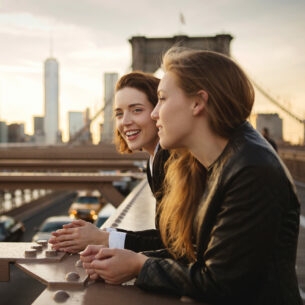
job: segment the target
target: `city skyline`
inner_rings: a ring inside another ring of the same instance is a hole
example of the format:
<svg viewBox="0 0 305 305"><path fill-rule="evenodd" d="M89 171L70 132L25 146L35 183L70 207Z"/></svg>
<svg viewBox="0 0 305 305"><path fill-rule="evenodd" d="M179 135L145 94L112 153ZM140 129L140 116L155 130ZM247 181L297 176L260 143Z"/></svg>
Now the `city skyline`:
<svg viewBox="0 0 305 305"><path fill-rule="evenodd" d="M211 3L197 0L157 1L129 1L127 5L117 1L73 1L44 0L38 7L34 0L22 0L0 1L0 40L2 44L2 55L0 59L0 120L4 120L8 123L24 122L28 133L33 132L33 116L44 115L43 80L43 62L50 56L56 57L60 65L60 96L59 101L60 127L67 135L67 112L72 111L83 111L89 107L92 115L101 108L104 96L103 79L105 73L116 73L120 75L130 71L131 61L131 47L128 41L132 36L161 37L169 37L182 34L192 37L199 36L213 36L219 34L231 34L234 38L231 43L231 54L241 65L253 80L262 86L289 110L300 117L305 118L304 92L305 66L303 33L305 26L305 1L297 0L287 2L267 3L261 0L244 1L238 0L221 0ZM258 93L255 112L278 112L278 109ZM289 138L299 133L298 127L293 127L289 122L290 132L284 122L284 137Z"/></svg>

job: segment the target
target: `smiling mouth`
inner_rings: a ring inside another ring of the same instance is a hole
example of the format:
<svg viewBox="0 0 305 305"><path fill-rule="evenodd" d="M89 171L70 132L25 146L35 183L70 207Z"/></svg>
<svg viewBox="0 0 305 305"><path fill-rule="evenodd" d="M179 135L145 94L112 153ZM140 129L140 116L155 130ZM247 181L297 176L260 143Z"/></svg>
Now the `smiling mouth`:
<svg viewBox="0 0 305 305"><path fill-rule="evenodd" d="M132 130L134 131L129 131L125 132L125 137L126 135L127 139L131 138L139 134L140 132L140 130Z"/></svg>

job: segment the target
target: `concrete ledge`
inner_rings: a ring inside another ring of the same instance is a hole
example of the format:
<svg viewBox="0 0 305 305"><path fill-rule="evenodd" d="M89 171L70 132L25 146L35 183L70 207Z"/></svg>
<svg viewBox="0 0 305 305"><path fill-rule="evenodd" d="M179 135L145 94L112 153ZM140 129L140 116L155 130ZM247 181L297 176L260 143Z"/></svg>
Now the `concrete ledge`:
<svg viewBox="0 0 305 305"><path fill-rule="evenodd" d="M109 218L103 225L102 228L111 227L118 227L127 230L134 230L132 231L151 229L155 228L155 200L152 194L146 178L141 180L138 184L129 194L117 209L116 213Z"/></svg>

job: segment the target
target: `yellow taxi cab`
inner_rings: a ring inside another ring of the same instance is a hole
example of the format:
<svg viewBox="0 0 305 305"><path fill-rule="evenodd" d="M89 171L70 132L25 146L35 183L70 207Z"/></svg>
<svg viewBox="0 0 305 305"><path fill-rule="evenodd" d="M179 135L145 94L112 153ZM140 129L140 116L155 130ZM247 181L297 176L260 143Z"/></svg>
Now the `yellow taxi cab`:
<svg viewBox="0 0 305 305"><path fill-rule="evenodd" d="M76 219L82 219L93 223L98 218L98 214L102 207L104 206L105 202L104 198L99 194L91 194L85 193L87 194L79 194L76 198L76 199L71 205L68 211L70 217Z"/></svg>

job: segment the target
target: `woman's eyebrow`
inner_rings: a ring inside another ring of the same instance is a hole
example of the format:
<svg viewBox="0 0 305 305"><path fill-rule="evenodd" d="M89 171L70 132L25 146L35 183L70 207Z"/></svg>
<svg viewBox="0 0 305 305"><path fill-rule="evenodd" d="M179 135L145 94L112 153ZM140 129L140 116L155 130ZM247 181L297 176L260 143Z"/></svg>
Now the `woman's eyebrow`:
<svg viewBox="0 0 305 305"><path fill-rule="evenodd" d="M136 103L128 105L129 109L130 108L138 106L143 106L143 104L141 103Z"/></svg>
<svg viewBox="0 0 305 305"><path fill-rule="evenodd" d="M141 103L132 103L134 104L130 104L129 103L128 108L132 108L138 106L143 106L143 104ZM117 108L115 108L114 111L120 111L123 109L119 107Z"/></svg>

